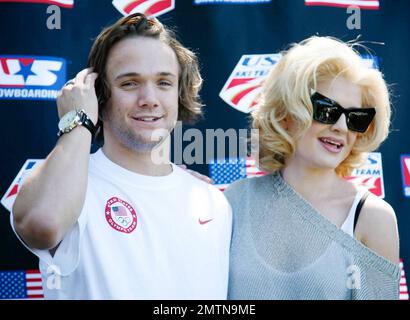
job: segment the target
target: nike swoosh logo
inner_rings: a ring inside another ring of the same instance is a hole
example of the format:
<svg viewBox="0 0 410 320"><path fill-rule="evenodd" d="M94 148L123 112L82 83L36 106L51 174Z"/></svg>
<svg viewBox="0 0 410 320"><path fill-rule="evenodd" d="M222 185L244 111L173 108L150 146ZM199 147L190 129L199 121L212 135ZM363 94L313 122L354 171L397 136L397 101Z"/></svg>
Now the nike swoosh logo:
<svg viewBox="0 0 410 320"><path fill-rule="evenodd" d="M204 220L206 221L201 221L201 219L198 219L199 223L202 225L206 224L207 223L208 223L214 219Z"/></svg>

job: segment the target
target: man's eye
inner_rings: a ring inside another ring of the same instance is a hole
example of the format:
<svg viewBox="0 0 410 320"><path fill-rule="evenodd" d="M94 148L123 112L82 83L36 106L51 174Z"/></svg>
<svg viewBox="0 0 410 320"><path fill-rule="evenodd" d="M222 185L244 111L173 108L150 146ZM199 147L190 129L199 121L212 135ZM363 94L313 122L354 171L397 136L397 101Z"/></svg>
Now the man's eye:
<svg viewBox="0 0 410 320"><path fill-rule="evenodd" d="M168 81L161 81L158 83L162 86L172 86L172 83Z"/></svg>
<svg viewBox="0 0 410 320"><path fill-rule="evenodd" d="M133 81L130 81L126 82L122 83L122 85L120 86L125 87L129 87L134 86L137 84Z"/></svg>

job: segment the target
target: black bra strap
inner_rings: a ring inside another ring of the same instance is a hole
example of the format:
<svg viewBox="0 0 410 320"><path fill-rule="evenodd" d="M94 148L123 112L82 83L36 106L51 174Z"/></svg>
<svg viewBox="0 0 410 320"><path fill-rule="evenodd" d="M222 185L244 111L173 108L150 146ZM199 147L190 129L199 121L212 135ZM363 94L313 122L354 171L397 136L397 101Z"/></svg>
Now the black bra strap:
<svg viewBox="0 0 410 320"><path fill-rule="evenodd" d="M366 199L369 195L370 193L367 191L362 197L359 202L356 208L354 219L353 233L355 230L356 226L360 213L362 207Z"/></svg>

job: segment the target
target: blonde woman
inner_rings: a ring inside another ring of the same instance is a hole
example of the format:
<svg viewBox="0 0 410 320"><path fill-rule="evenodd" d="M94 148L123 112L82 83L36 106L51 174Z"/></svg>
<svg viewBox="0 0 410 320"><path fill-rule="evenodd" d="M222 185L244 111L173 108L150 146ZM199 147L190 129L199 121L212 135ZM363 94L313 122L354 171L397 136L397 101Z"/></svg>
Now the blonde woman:
<svg viewBox="0 0 410 320"><path fill-rule="evenodd" d="M351 45L329 37L313 37L291 47L270 73L265 83L260 105L253 114L253 127L259 129L259 167L272 174L235 183L224 192L232 205L234 217L230 264L229 299L399 299L399 242L395 213L388 203L342 179L364 160L366 153L377 149L389 133L390 107L388 89L380 72L367 66Z"/></svg>

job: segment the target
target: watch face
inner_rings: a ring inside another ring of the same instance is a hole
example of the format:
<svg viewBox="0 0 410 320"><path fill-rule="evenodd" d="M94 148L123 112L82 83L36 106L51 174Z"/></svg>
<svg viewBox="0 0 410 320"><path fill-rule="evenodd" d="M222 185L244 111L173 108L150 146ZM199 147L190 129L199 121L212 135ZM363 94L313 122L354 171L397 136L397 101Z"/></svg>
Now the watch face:
<svg viewBox="0 0 410 320"><path fill-rule="evenodd" d="M71 110L62 117L59 122L58 126L59 130L65 131L63 130L68 129L75 123L75 120L77 116L77 111L75 110Z"/></svg>

